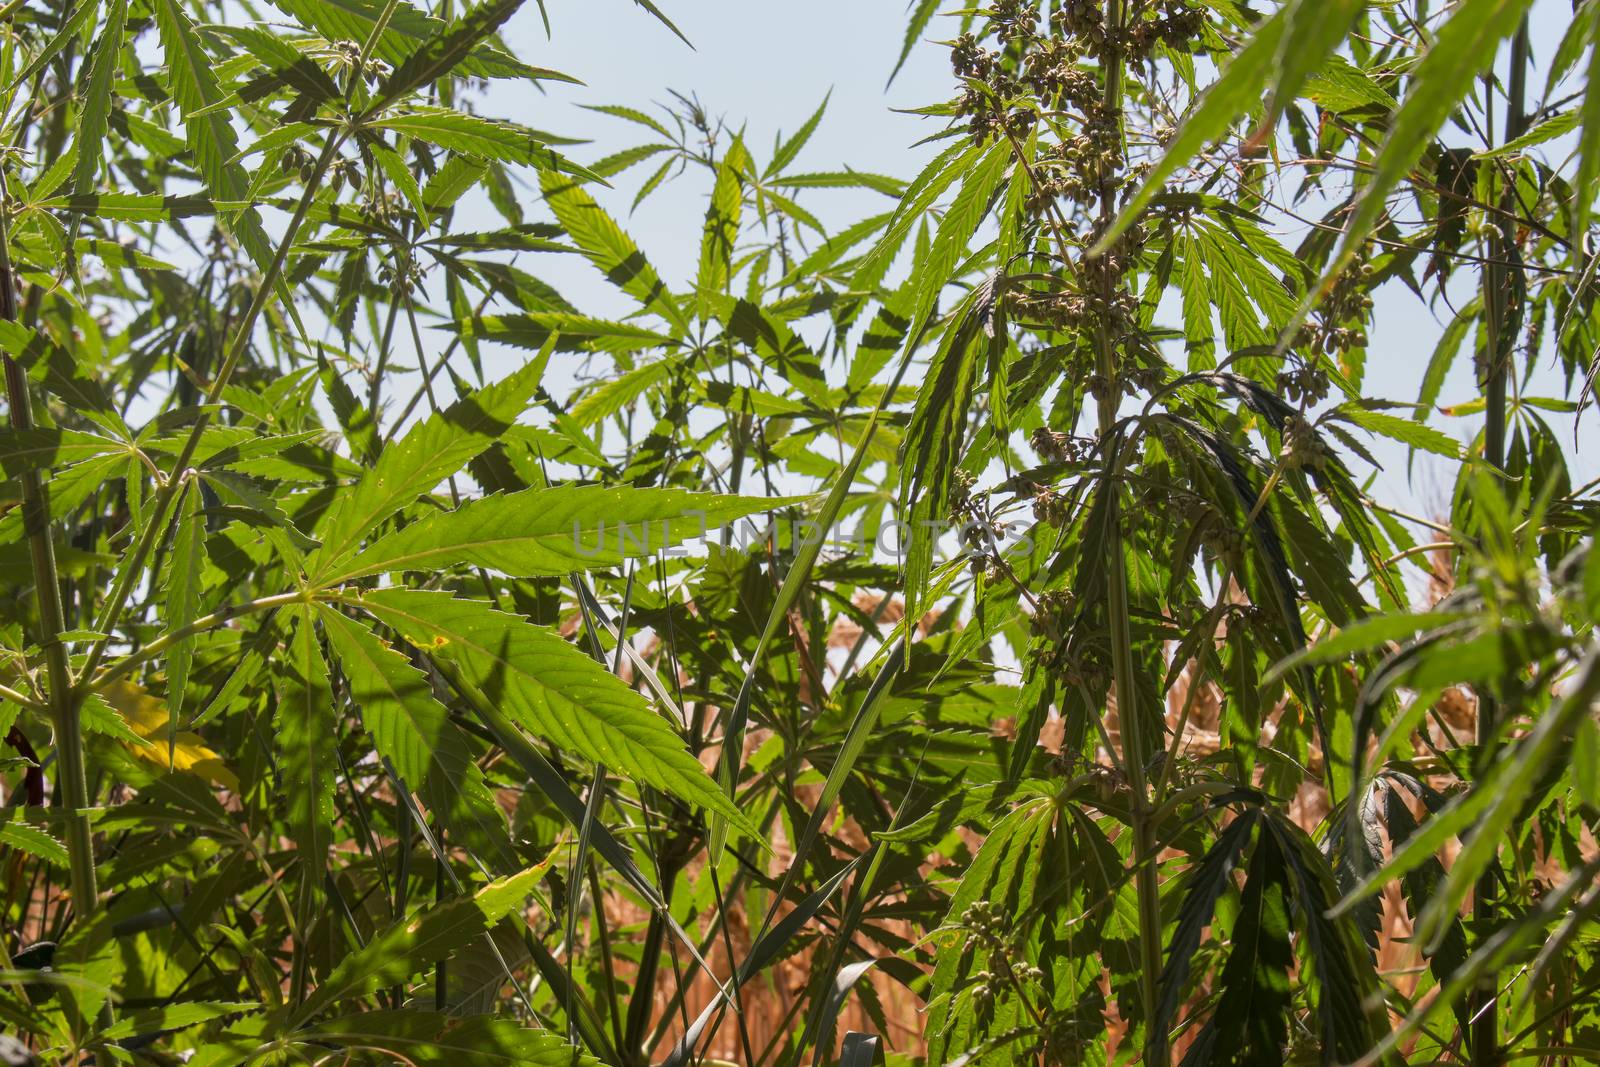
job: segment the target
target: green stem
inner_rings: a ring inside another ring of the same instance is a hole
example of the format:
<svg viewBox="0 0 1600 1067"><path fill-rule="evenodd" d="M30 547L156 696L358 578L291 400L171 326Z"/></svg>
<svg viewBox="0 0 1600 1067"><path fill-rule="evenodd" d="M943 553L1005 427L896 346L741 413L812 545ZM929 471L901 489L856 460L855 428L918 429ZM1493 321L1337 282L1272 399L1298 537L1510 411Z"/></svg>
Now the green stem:
<svg viewBox="0 0 1600 1067"><path fill-rule="evenodd" d="M1121 447L1108 447L1104 469L1108 538L1107 605L1113 674L1124 753L1123 761L1132 797L1131 809L1139 938L1141 992L1146 1016L1146 1063L1162 1063L1166 1061L1167 1035L1154 1027L1163 954L1158 870L1156 866L1146 765L1153 755L1152 740L1145 738L1136 693L1125 550L1121 527L1120 469L1122 464ZM1110 269L1098 272L1103 310L1095 335L1098 372L1102 385L1098 410L1099 432L1103 440L1116 422L1118 400L1116 342L1104 313L1112 306L1117 281ZM1113 43L1104 58L1105 93L1103 106L1120 121L1124 70L1122 56ZM1109 173L1101 177L1099 227L1105 233L1116 215L1116 185ZM1116 41L1122 22L1121 0L1107 0L1106 39Z"/></svg>
<svg viewBox="0 0 1600 1067"><path fill-rule="evenodd" d="M297 591L257 599L223 608L218 611L198 618L186 626L164 633L137 651L107 666L87 682L80 683L79 691L97 691L129 673L141 664L156 657L177 642L200 633L219 627L244 616L313 599L305 593Z"/></svg>
<svg viewBox="0 0 1600 1067"><path fill-rule="evenodd" d="M249 346L255 324L276 291L287 255L297 238L316 193L343 140L343 134L337 130L331 132L287 228L238 328L222 365L206 393L204 406L200 411L169 476L157 489L148 520L125 564L120 568L94 629L101 634L91 649L79 678L90 677L104 655L110 636L144 567L146 559L168 524L169 513L183 480L181 475L192 461L209 422L210 407L216 403Z"/></svg>
<svg viewBox="0 0 1600 1067"><path fill-rule="evenodd" d="M1488 360L1486 390L1485 461L1496 473L1504 471L1508 382L1516 328L1510 263L1516 247L1516 224L1508 217L1502 217L1484 279L1484 304L1487 320L1486 355ZM1486 1067L1504 1062L1498 1034L1498 970L1489 969L1470 996L1471 1031L1470 1050L1472 1067ZM1529 25L1525 16L1511 47L1504 142L1512 142L1524 132L1526 80L1529 63ZM1474 892L1473 923L1480 942L1494 922L1498 893L1496 865L1491 864L1478 879ZM1498 730L1500 709L1490 690L1479 689L1476 737L1484 761ZM1515 208L1513 178L1506 176L1507 188L1501 200L1510 207Z"/></svg>
<svg viewBox="0 0 1600 1067"><path fill-rule="evenodd" d="M21 706L43 710L48 710L48 704L40 701L8 686L0 685L0 699L8 700Z"/></svg>
<svg viewBox="0 0 1600 1067"><path fill-rule="evenodd" d="M91 917L98 908L97 889L79 703L73 691L66 643L60 638L65 628L60 581L53 546L47 488L37 469L27 468L19 473L24 521L29 543L40 625L39 643L45 655L49 710L56 749L60 792L58 798L67 811L64 829L69 859L71 892L75 911L80 919ZM5 215L10 193L0 172L0 319L16 323L18 316L15 282L9 251L9 229ZM7 354L3 358L5 386L12 427L21 433L35 428L26 371Z"/></svg>

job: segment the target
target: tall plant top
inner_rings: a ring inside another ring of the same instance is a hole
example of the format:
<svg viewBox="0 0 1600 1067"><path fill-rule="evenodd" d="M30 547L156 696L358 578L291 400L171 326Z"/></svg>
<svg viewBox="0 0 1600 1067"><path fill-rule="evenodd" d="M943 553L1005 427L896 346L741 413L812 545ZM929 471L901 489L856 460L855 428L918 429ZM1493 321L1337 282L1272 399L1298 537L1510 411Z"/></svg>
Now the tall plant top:
<svg viewBox="0 0 1600 1067"><path fill-rule="evenodd" d="M917 0L880 54L891 81L918 50L949 59L950 92L907 117L907 166L887 176L819 157L812 135L882 100L802 102L768 149L694 91L573 111L558 11L508 0L11 0L0 4L0 886L0 1063L892 1066L1567 1063L1600 1060L1600 560L1586 440L1599 361L1600 1L994 0L977 8ZM734 49L783 49L779 7L746 3L737 18L637 0L614 11L714 64ZM626 230L674 183L706 204L692 254L641 248ZM642 137L608 155L588 140Z"/></svg>

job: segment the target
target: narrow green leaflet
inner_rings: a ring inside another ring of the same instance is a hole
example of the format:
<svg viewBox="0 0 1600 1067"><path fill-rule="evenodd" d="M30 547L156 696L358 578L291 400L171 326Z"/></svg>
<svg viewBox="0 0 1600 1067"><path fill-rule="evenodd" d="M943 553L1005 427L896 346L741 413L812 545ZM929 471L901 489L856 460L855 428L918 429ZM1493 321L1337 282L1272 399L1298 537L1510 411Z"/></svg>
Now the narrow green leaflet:
<svg viewBox="0 0 1600 1067"><path fill-rule="evenodd" d="M915 344L944 287L954 281L952 273L966 256L968 244L983 219L997 191L1005 180L1012 153L1009 143L997 143L963 175L961 188L941 220L927 260L919 266L920 279L910 317L911 324L907 337L907 352Z"/></svg>
<svg viewBox="0 0 1600 1067"><path fill-rule="evenodd" d="M1287 22L1277 54L1274 58L1272 92L1257 136L1267 133L1292 104L1308 80L1342 44L1354 20L1367 6L1366 0L1297 0L1286 7Z"/></svg>
<svg viewBox="0 0 1600 1067"><path fill-rule="evenodd" d="M446 734L455 732L446 710L434 697L427 677L398 652L378 638L369 628L324 605L317 605L317 613L335 655L379 755L390 762L399 778L409 786L420 787L428 774L432 751L447 744Z"/></svg>
<svg viewBox="0 0 1600 1067"><path fill-rule="evenodd" d="M233 161L238 149L234 128L227 111L210 111L202 116L196 114L220 102L223 95L214 70L214 62L202 46L197 29L179 0L152 0L166 59L170 90L184 116L189 145L212 198L228 201L246 201L250 185L242 169ZM231 223L252 258L264 268L272 256L265 232L253 208L246 208Z"/></svg>
<svg viewBox="0 0 1600 1067"><path fill-rule="evenodd" d="M1460 459L1462 452L1461 445L1445 433L1419 422L1360 407L1354 404L1346 404L1337 409L1336 415L1373 432L1411 447L1453 459Z"/></svg>
<svg viewBox="0 0 1600 1067"><path fill-rule="evenodd" d="M330 1046L392 1055L399 1062L447 1067L502 1064L535 1067L590 1067L598 1062L549 1031L525 1025L512 1018L482 1016L460 1017L449 1014L410 1011L368 1012L319 1022L295 1035L297 1041L320 1052Z"/></svg>
<svg viewBox="0 0 1600 1067"><path fill-rule="evenodd" d="M146 746L150 743L133 731L126 719L99 694L92 694L85 698L82 708L82 726L85 731L113 738L134 747Z"/></svg>
<svg viewBox="0 0 1600 1067"><path fill-rule="evenodd" d="M91 215L110 220L147 222L170 221L184 218L213 215L222 210L244 208L244 202L215 202L209 196L195 194L171 195L108 192L49 197L29 206L37 210Z"/></svg>
<svg viewBox="0 0 1600 1067"><path fill-rule="evenodd" d="M314 581L331 572L385 520L418 497L429 492L489 446L514 423L536 391L543 374L545 359L535 359L494 385L473 393L412 428L403 438L389 446L317 532L324 546L306 562Z"/></svg>
<svg viewBox="0 0 1600 1067"><path fill-rule="evenodd" d="M542 865L493 881L472 894L455 897L398 922L374 936L365 946L347 955L294 1013L293 1020L304 1022L340 1000L360 996L376 988L402 982L458 950L522 907L544 872Z"/></svg>
<svg viewBox="0 0 1600 1067"><path fill-rule="evenodd" d="M181 1030L217 1019L233 1015L248 1014L259 1009L259 1004L252 1002L209 1002L189 1001L153 1008L142 1009L120 1016L114 1023L97 1034L97 1041L120 1041L142 1035Z"/></svg>
<svg viewBox="0 0 1600 1067"><path fill-rule="evenodd" d="M793 135L777 146L765 171L767 177L780 173L796 158L815 132L825 113L832 94L831 89L816 110Z"/></svg>
<svg viewBox="0 0 1600 1067"><path fill-rule="evenodd" d="M917 613L925 597L933 550L933 528L944 513L986 346L979 342L986 326L991 333L987 341L1004 343L1003 326L997 338L992 332L997 318L997 279L991 277L971 292L957 308L919 390L905 442L905 460L901 469L902 496L913 502L910 535L905 564L908 610Z"/></svg>
<svg viewBox="0 0 1600 1067"><path fill-rule="evenodd" d="M83 0L59 25L54 33L23 70L12 77L6 88L7 96L23 83L35 77L65 48L75 40L98 13L101 0Z"/></svg>
<svg viewBox="0 0 1600 1067"><path fill-rule="evenodd" d="M512 867L516 862L499 809L463 732L449 720L448 712L434 697L427 676L362 622L358 622L321 603L317 609L330 648L341 669L378 754L387 760L404 786L419 793L456 836L471 843L483 856Z"/></svg>
<svg viewBox="0 0 1600 1067"><path fill-rule="evenodd" d="M710 203L703 224L699 267L696 279L696 311L703 322L710 316L713 297L722 295L728 286L734 246L738 236L743 199L742 190L745 170L751 161L741 139L736 138L718 167Z"/></svg>
<svg viewBox="0 0 1600 1067"><path fill-rule="evenodd" d="M467 563L522 577L561 576L576 570L606 568L628 558L649 557L746 516L796 503L802 498L735 497L667 489L643 489L566 485L487 497L451 511L431 514L382 538L350 561L349 568L325 580L332 585L369 575L404 570L431 571Z"/></svg>
<svg viewBox="0 0 1600 1067"><path fill-rule="evenodd" d="M1292 1000L1288 973L1294 961L1290 945L1289 884L1283 858L1273 835L1263 833L1257 842L1232 935L1232 948L1218 982L1223 991L1206 1032L1196 1041L1216 1048L1216 1062L1267 1066L1282 1064Z"/></svg>
<svg viewBox="0 0 1600 1067"><path fill-rule="evenodd" d="M44 860L57 868L67 868L70 857L61 842L44 828L24 821L24 810L13 805L0 810L0 845L7 846Z"/></svg>
<svg viewBox="0 0 1600 1067"><path fill-rule="evenodd" d="M297 622L285 656L280 660L281 674L275 720L280 792L286 807L287 821L303 868L302 921L311 902L319 893L334 830L334 791L337 772L337 756L331 747L337 731L332 692L315 629L316 613L306 604L288 612Z"/></svg>
<svg viewBox="0 0 1600 1067"><path fill-rule="evenodd" d="M644 699L578 649L549 631L475 601L454 598L448 594L395 588L372 591L349 600L432 656L452 662L522 728L559 746L724 817L759 839L747 817L717 788L665 719L651 711Z"/></svg>
<svg viewBox="0 0 1600 1067"><path fill-rule="evenodd" d="M1541 122L1524 134L1495 148L1474 153L1474 159L1508 158L1523 153L1528 149L1571 133L1579 128L1582 115L1578 109L1560 112Z"/></svg>
<svg viewBox="0 0 1600 1067"><path fill-rule="evenodd" d="M127 450L127 446L120 442L81 431L50 428L37 428L23 431L12 429L0 430L0 470L10 479L27 470L53 469L99 456Z"/></svg>
<svg viewBox="0 0 1600 1067"><path fill-rule="evenodd" d="M614 322L582 316L553 312L536 312L516 315L486 316L459 323L458 328L463 337L498 342L536 351L552 343L554 352L592 351L620 353L675 346L674 339L655 330L625 322Z"/></svg>
<svg viewBox="0 0 1600 1067"><path fill-rule="evenodd" d="M888 80L891 84L904 65L912 50L939 7L939 0L915 0L915 6L908 20L901 50Z"/></svg>
<svg viewBox="0 0 1600 1067"><path fill-rule="evenodd" d="M91 192L98 176L102 160L101 153L113 97L113 83L122 49L127 13L127 0L110 0L105 21L98 31L79 115L75 146L78 152L71 188L72 194L81 195ZM94 4L83 3L82 10L93 10Z"/></svg>
<svg viewBox="0 0 1600 1067"><path fill-rule="evenodd" d="M1165 964L1159 981L1160 999L1152 1018L1152 1026L1161 1033L1163 1043L1183 1001L1196 954L1203 934L1214 914L1218 900L1231 885L1230 874L1259 820L1252 812L1236 818L1219 836L1199 862L1191 866L1184 879L1182 900L1167 948ZM1147 1043L1154 1039L1147 1034Z"/></svg>
<svg viewBox="0 0 1600 1067"><path fill-rule="evenodd" d="M183 491L179 504L176 532L170 549L165 591L165 623L170 631L181 630L193 622L199 612L202 573L205 562L204 526L200 481L192 478ZM169 648L167 663L168 691L168 719L167 742L169 763L174 750L193 658L194 638L190 636L179 640Z"/></svg>
<svg viewBox="0 0 1600 1067"><path fill-rule="evenodd" d="M501 162L535 166L543 170L590 177L588 170L551 149L539 132L514 123L471 115L445 108L417 108L373 121L367 126L404 134L459 153Z"/></svg>
<svg viewBox="0 0 1600 1067"><path fill-rule="evenodd" d="M1584 132L1580 137L1579 165L1573 180L1573 233L1582 233L1586 231L1597 182L1600 178L1600 139L1594 132L1600 129L1600 2L1587 0L1576 14L1584 28L1589 50L1586 91L1581 105L1582 113L1581 126Z"/></svg>
<svg viewBox="0 0 1600 1067"><path fill-rule="evenodd" d="M379 107L413 90L427 85L449 74L467 59L478 44L493 34L521 7L523 0L486 0L470 10L407 57L377 89L373 106Z"/></svg>
<svg viewBox="0 0 1600 1067"><path fill-rule="evenodd" d="M634 242L591 196L573 180L547 170L541 173L540 180L545 200L565 231L609 281L666 320L678 336L688 335L688 322L682 310L657 273Z"/></svg>
<svg viewBox="0 0 1600 1067"><path fill-rule="evenodd" d="M905 191L900 203L880 240L858 263L851 283L853 289L864 290L875 287L884 277L914 226L952 183L963 178L985 151L984 146L957 142L940 153Z"/></svg>

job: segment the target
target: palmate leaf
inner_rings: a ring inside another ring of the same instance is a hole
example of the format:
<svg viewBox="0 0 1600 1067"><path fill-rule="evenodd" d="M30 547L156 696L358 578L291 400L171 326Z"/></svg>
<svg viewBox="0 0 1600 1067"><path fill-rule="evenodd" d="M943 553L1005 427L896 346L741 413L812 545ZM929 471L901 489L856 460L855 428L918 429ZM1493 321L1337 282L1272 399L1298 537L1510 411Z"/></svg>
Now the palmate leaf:
<svg viewBox="0 0 1600 1067"><path fill-rule="evenodd" d="M485 933L506 916L521 908L546 870L541 865L491 882L472 894L450 898L379 932L363 947L344 957L291 1016L291 1026L309 1020L340 1000L362 996L376 988L400 983L438 962Z"/></svg>
<svg viewBox="0 0 1600 1067"><path fill-rule="evenodd" d="M794 504L804 498L739 497L665 489L565 485L487 497L451 511L431 514L375 542L327 581L332 585L374 574L403 570L434 571L466 563L521 577L560 576L576 570L606 568L628 558L648 557L742 517Z"/></svg>
<svg viewBox="0 0 1600 1067"><path fill-rule="evenodd" d="M645 700L588 656L553 633L477 601L457 599L446 593L384 588L348 598L350 602L392 628L430 656L450 662L520 727L558 746L733 821L743 831L760 840L748 817L720 792L666 720L650 710Z"/></svg>
<svg viewBox="0 0 1600 1067"><path fill-rule="evenodd" d="M462 1017L423 1011L366 1012L324 1021L295 1034L296 1041L321 1052L328 1047L388 1053L401 1062L419 1065L437 1064L451 1067L502 1064L536 1067L587 1067L598 1063L551 1032L527 1026L514 1019L489 1016Z"/></svg>
<svg viewBox="0 0 1600 1067"><path fill-rule="evenodd" d="M494 385L470 394L412 428L403 438L386 448L371 468L316 531L324 546L307 560L307 571L315 582L330 574L385 520L456 472L489 446L516 421L538 388L548 357L533 360Z"/></svg>

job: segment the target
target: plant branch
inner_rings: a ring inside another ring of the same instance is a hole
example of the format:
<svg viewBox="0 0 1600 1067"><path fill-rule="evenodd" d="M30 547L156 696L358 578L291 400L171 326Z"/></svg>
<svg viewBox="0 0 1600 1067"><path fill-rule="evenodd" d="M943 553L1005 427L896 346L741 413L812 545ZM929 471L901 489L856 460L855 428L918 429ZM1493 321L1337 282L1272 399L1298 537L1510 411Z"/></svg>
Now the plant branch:
<svg viewBox="0 0 1600 1067"><path fill-rule="evenodd" d="M78 677L89 677L103 657L112 632L144 567L145 561L167 527L170 512L183 481L180 476L192 461L209 422L210 406L215 405L248 348L255 324L275 294L290 247L294 245L311 205L344 137L338 128L331 129L315 168L269 265L235 334L223 364L206 392L205 401L167 479L159 485L146 525L113 582L112 590L93 628L103 636L97 638Z"/></svg>
<svg viewBox="0 0 1600 1067"><path fill-rule="evenodd" d="M89 802L78 699L74 696L67 647L61 636L66 629L60 582L52 539L48 491L37 469L30 466L19 472L24 524L29 543L39 622L39 642L45 657L49 710L59 766L60 800L68 810L65 828L73 902L78 918L92 917L98 906L92 834L87 811ZM10 256L10 235L6 213L10 198L4 174L0 172L0 319L14 324L18 318L16 283ZM11 425L21 433L35 428L27 372L8 354L3 356L5 385Z"/></svg>

